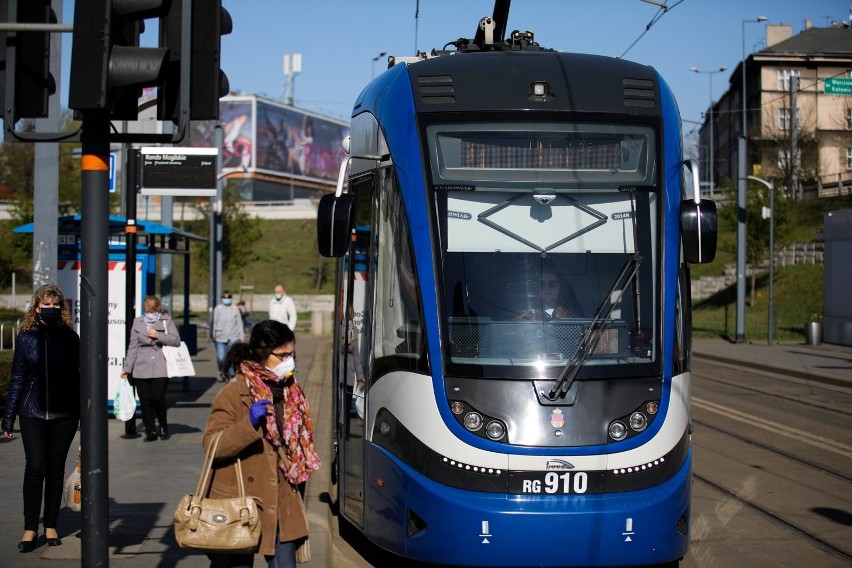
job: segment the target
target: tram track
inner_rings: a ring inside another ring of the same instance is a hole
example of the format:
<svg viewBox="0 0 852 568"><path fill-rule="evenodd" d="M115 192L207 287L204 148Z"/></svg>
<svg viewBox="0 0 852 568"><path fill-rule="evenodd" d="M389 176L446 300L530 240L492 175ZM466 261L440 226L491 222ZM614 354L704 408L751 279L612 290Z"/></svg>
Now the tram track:
<svg viewBox="0 0 852 568"><path fill-rule="evenodd" d="M816 534L788 520L768 509L746 499L742 497L735 492L697 473L693 472L693 479L698 480L714 490L746 507L763 515L811 542L823 550L847 562L852 562L852 554L820 537Z"/></svg>
<svg viewBox="0 0 852 568"><path fill-rule="evenodd" d="M799 457L792 453L761 442L753 438L739 434L729 429L716 426L704 421L693 419L693 423L720 433L750 445L773 453L791 461L846 482L852 483L852 476L836 469L814 461Z"/></svg>
<svg viewBox="0 0 852 568"><path fill-rule="evenodd" d="M717 384L774 399L792 403L808 408L812 408L827 411L846 417L852 416L852 412L840 409L835 406L818 403L795 396L781 394L729 381L719 377L706 374L695 374L697 380L707 380ZM802 386L802 379L786 377L780 374L775 374L764 371L759 372L738 368L739 375L748 375L781 382L793 386ZM852 392L841 393L835 388L830 388L817 384L807 384L808 388L818 390L832 396L839 395L852 398ZM721 363L705 362L711 366L724 367Z"/></svg>

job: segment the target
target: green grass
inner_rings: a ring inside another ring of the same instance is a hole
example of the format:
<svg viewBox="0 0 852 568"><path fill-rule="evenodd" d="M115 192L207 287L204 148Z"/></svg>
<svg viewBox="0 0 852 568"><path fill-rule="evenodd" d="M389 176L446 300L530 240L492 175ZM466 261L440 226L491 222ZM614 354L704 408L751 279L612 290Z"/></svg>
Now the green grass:
<svg viewBox="0 0 852 568"><path fill-rule="evenodd" d="M824 268L822 264L793 266L775 270L773 291L775 310L775 322L773 338L779 341L799 341L804 339L804 324L815 316L820 318L823 310ZM721 337L731 339L736 336L736 290L734 285L708 298L693 305L693 331L695 337ZM745 305L745 334L747 340L764 341L768 338L768 273L757 277L757 292L754 306Z"/></svg>
<svg viewBox="0 0 852 568"><path fill-rule="evenodd" d="M852 195L845 196L797 201L790 208L790 218L788 222L788 233L784 242L776 241L776 248L791 243L806 243L816 240L823 227L825 213L831 211L852 208ZM704 276L718 276L723 275L725 265L736 264L736 224L719 215L717 253L713 262L705 265L692 265L691 274L694 279Z"/></svg>
<svg viewBox="0 0 852 568"><path fill-rule="evenodd" d="M262 237L255 245L253 251L259 260L243 263L238 260L233 262L234 268L225 271L222 278L223 289L228 289L238 296L241 286L252 286L256 297L254 310L265 309L265 305L258 309L257 298L267 298L271 295L276 284L282 283L289 294L330 294L334 292L335 259L321 258L317 252L315 219L298 220L260 220ZM206 259L199 254L201 248L209 247L208 242L193 244L191 266L190 293L207 293L209 282L209 267ZM175 291L183 290L183 260L177 254L174 264ZM321 266L326 276L321 284L317 286L317 268Z"/></svg>

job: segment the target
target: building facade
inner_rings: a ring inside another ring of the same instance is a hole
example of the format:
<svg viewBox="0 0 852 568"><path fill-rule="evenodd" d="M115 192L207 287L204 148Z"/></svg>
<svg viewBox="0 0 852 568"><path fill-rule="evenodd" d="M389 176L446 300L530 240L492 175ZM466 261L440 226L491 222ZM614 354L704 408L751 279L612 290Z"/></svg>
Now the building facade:
<svg viewBox="0 0 852 568"><path fill-rule="evenodd" d="M794 198L846 194L852 190L852 30L848 22L836 23L827 28L817 28L806 22L804 31L794 36L790 25L766 25L766 48L747 56L731 74L728 89L706 114L699 136L700 146L707 147L712 143L714 151L714 176L717 187L735 185L738 175L738 141L743 131L743 115L746 123L747 143L746 173L770 180ZM743 79L745 79L746 105L743 113ZM709 116L714 122L711 130Z"/></svg>

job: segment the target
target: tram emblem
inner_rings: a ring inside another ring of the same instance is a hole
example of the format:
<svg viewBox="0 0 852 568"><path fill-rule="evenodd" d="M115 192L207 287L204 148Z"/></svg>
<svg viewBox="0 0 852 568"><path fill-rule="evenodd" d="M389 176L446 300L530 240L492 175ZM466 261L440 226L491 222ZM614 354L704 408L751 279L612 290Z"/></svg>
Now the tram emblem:
<svg viewBox="0 0 852 568"><path fill-rule="evenodd" d="M565 422L564 416L561 409L557 408L552 411L550 421L551 425L555 428L561 428L564 426Z"/></svg>

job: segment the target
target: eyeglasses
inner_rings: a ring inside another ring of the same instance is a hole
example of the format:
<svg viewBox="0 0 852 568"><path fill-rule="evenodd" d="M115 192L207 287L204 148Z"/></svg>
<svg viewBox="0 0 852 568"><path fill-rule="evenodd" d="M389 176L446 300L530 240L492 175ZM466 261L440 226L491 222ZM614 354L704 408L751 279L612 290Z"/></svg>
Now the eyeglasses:
<svg viewBox="0 0 852 568"><path fill-rule="evenodd" d="M286 360L292 357L294 353L294 351L291 351L287 352L282 352L278 353L272 352L271 355L276 357L277 358L282 361Z"/></svg>
<svg viewBox="0 0 852 568"><path fill-rule="evenodd" d="M560 286L560 284L559 280L553 279L555 280L543 280L541 281L541 285L542 289L551 288L551 289L556 288Z"/></svg>

